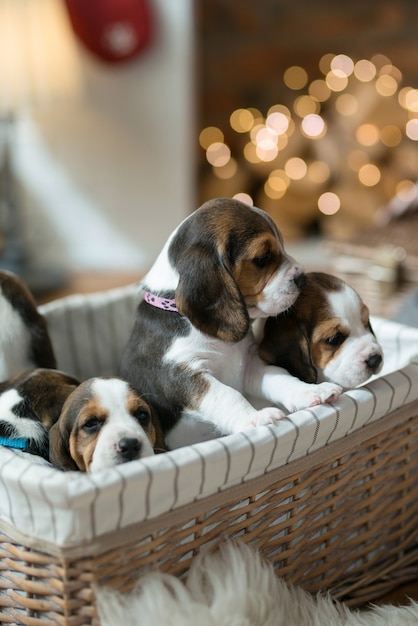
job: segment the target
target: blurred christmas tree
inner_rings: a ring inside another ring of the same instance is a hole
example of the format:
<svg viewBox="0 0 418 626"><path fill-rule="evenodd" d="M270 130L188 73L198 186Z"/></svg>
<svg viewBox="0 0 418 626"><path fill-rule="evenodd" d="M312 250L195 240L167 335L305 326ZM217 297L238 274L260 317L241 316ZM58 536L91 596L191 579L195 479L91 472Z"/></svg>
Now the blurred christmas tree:
<svg viewBox="0 0 418 626"><path fill-rule="evenodd" d="M222 128L204 127L199 136L200 144L205 151L207 164L200 184L204 198L218 196L237 196L268 211L288 238L318 233L334 238L355 238L356 234L374 226L382 208L389 203L413 204L417 197L418 149L418 88L402 85L402 73L386 56L379 54L369 59L354 60L345 54L327 54L320 59L318 76L310 80L305 70L298 66L289 67L284 73L283 81L289 97L285 103L274 103L265 114L253 108L237 109L229 117L234 139L227 145Z"/></svg>

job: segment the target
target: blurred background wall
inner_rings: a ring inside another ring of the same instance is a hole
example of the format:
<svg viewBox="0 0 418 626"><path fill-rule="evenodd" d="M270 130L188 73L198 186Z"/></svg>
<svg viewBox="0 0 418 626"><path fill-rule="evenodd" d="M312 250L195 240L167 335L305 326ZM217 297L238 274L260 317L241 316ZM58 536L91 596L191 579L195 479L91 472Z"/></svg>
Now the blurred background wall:
<svg viewBox="0 0 418 626"><path fill-rule="evenodd" d="M42 274L49 271L51 282L58 268L73 271L144 271L151 263L170 232L195 206L196 179L193 152L196 112L193 82L193 44L194 32L191 0L150 0L148 4L152 15L152 35L149 44L136 56L118 63L110 63L94 54L74 35L63 0L0 0L0 33L11 48L7 53L9 67L0 61L0 76L9 69L8 80L2 80L3 104L0 93L0 111L5 119L10 104L6 96L15 87L19 92L11 108L15 118L13 127L0 126L0 151L7 135L12 154L12 176L16 177L18 197L13 200L19 209L30 283L42 282ZM0 170L0 191L6 188L6 174ZM23 85L12 85L21 72ZM60 28L55 38L51 34L55 27ZM30 34L22 36L21 27Z"/></svg>

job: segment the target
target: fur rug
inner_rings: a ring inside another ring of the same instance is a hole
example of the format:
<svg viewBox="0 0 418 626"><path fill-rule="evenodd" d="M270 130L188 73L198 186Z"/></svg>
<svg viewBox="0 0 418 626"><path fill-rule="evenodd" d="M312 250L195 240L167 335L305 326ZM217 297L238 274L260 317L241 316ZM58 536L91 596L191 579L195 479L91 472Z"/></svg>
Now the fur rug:
<svg viewBox="0 0 418 626"><path fill-rule="evenodd" d="M97 605L101 626L114 626L119 623L125 626L332 626L418 626L418 604L414 603L403 607L390 606L372 607L368 610L353 611L323 595L314 597L297 587L289 587L279 578L275 576L272 566L245 544L225 543L214 553L208 552L196 558L184 583L169 574L152 573L142 579L139 588L130 594L122 595L104 588L96 589Z"/></svg>

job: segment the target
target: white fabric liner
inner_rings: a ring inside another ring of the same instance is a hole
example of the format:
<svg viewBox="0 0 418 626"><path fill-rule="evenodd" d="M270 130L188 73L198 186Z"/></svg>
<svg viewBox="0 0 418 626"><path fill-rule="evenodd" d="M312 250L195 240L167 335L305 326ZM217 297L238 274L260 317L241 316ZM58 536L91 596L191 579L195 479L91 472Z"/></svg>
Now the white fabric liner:
<svg viewBox="0 0 418 626"><path fill-rule="evenodd" d="M6 448L0 448L0 519L26 535L65 548L88 542L146 520L151 520L163 514L264 474L327 445L409 403L418 400L418 330L374 317L372 324L385 352L385 366L382 374L361 387L345 392L337 403L299 411L289 416L276 426L261 427L241 433L207 441L88 475L80 472L63 472L35 462L27 455L20 455ZM137 286L131 286L85 296L72 296L44 305L41 309L47 317L59 368L83 379L96 375L116 374L120 355L129 336L138 295Z"/></svg>

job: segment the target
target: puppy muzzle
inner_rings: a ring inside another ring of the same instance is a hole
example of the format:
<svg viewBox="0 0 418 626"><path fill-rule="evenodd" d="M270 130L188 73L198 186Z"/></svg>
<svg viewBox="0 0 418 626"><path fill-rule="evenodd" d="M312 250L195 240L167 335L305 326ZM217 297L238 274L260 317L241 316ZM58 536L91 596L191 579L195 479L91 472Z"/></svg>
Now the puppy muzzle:
<svg viewBox="0 0 418 626"><path fill-rule="evenodd" d="M366 365L370 372L374 374L378 372L379 371L383 361L382 356L382 355L378 353L375 353L370 356L369 356L365 362Z"/></svg>
<svg viewBox="0 0 418 626"><path fill-rule="evenodd" d="M116 448L119 456L121 456L125 461L133 460L139 458L141 453L142 447L142 442L136 438L124 437L119 440Z"/></svg>

